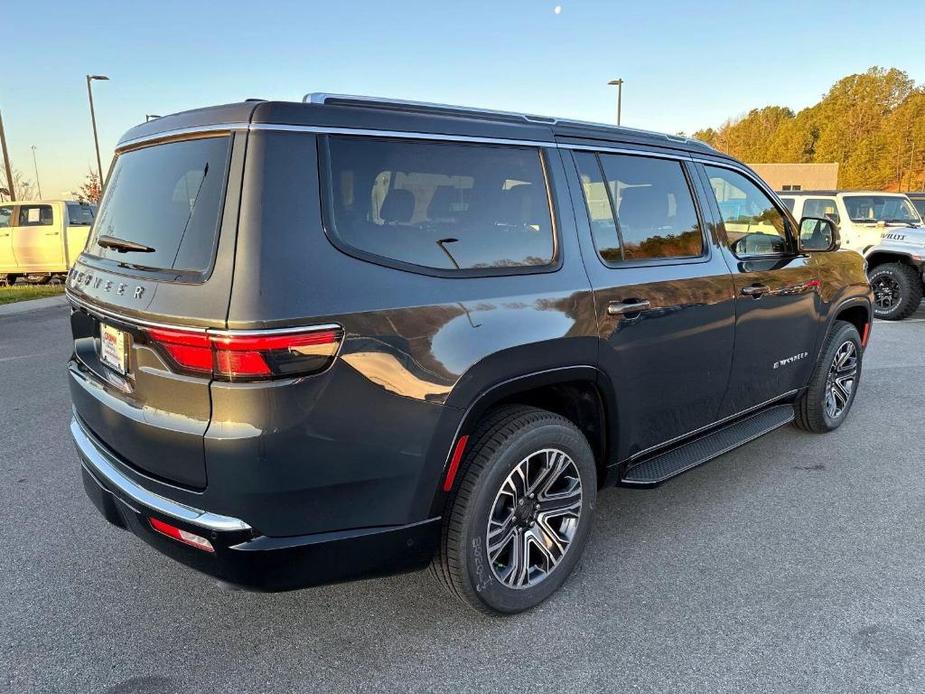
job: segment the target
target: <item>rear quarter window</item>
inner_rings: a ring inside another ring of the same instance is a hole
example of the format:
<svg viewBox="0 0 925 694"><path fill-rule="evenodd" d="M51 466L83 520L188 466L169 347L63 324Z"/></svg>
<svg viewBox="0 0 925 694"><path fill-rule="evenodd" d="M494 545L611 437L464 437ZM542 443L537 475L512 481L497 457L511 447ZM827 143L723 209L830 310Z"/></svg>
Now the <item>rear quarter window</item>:
<svg viewBox="0 0 925 694"><path fill-rule="evenodd" d="M220 220L229 157L230 137L222 136L161 144L119 154L109 178L88 249L91 255L130 263L154 270L173 270L181 272L205 273L211 268ZM154 251L121 253L117 250L100 246L96 241L103 235L140 243Z"/></svg>
<svg viewBox="0 0 925 694"><path fill-rule="evenodd" d="M68 216L68 224L75 226L88 226L92 225L95 216L96 206L88 203L69 202L66 204Z"/></svg>
<svg viewBox="0 0 925 694"><path fill-rule="evenodd" d="M452 143L405 141L349 137L331 137L326 139L328 230L335 243L375 260L450 272L463 271L471 272L539 268L552 264L555 256L555 238L544 166L540 151L536 148Z"/></svg>

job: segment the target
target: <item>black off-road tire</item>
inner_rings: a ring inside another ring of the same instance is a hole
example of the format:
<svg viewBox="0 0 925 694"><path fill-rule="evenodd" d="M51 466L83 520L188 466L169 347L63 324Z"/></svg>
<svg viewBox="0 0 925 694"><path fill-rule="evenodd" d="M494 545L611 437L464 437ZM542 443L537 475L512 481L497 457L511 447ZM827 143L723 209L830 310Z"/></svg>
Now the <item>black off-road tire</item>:
<svg viewBox="0 0 925 694"><path fill-rule="evenodd" d="M923 297L923 285L921 272L917 268L901 263L886 263L875 267L867 273L870 283L874 286L879 278L883 278L895 284L899 292L899 300L892 306L886 309L874 303L874 314L877 318L896 321L905 319L918 309Z"/></svg>
<svg viewBox="0 0 925 694"><path fill-rule="evenodd" d="M856 396L862 372L863 350L860 336L855 326L845 321L836 321L827 337L807 388L795 403L795 424L798 428L815 433L826 433L837 429L846 419ZM826 411L826 398L829 385L829 373L838 351L848 341L853 342L857 356L857 370L853 386L847 404L838 416L833 417Z"/></svg>
<svg viewBox="0 0 925 694"><path fill-rule="evenodd" d="M584 435L570 420L548 411L527 406L503 406L487 414L472 434L445 511L440 548L431 566L433 575L455 597L468 606L489 615L512 614L532 608L546 599L565 582L579 561L591 529L597 489L597 475L594 455ZM548 448L561 450L572 459L579 474L581 486L581 512L572 540L558 564L535 586L512 588L499 581L489 563L486 536L488 520L500 488L509 475L527 456Z"/></svg>

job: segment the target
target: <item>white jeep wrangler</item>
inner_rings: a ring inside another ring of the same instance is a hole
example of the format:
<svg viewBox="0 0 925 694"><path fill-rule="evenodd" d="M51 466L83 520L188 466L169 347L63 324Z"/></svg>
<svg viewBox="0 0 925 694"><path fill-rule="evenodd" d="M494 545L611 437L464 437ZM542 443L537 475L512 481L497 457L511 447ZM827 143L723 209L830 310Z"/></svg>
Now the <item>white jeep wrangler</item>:
<svg viewBox="0 0 925 694"><path fill-rule="evenodd" d="M912 314L920 305L923 295L923 268L925 264L925 226L915 207L905 195L879 192L844 191L787 191L779 195L798 220L804 217L823 217L834 221L840 234L842 248L855 250L867 259L869 279L875 294L874 314L878 318L889 320L901 320Z"/></svg>

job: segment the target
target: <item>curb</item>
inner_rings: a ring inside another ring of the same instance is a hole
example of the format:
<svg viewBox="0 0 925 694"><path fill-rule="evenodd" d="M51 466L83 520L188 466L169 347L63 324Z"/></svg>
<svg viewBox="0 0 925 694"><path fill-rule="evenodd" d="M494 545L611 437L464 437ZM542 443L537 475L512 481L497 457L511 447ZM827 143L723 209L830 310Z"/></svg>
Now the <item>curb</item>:
<svg viewBox="0 0 925 694"><path fill-rule="evenodd" d="M25 313L53 307L65 306L69 303L64 295L49 297L22 301L8 304L0 305L0 317Z"/></svg>

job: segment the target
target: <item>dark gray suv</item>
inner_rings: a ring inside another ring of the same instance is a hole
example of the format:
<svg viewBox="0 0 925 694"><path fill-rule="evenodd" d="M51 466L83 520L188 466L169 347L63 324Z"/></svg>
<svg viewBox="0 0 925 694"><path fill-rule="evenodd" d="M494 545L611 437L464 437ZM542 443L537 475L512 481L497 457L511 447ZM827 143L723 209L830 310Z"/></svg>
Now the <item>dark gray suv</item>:
<svg viewBox="0 0 925 694"><path fill-rule="evenodd" d="M121 139L89 244L66 281L75 348L69 366L75 437L87 492L106 519L191 567L251 589L278 590L431 567L454 595L482 611L511 613L536 605L565 582L589 538L597 490L607 485L650 487L791 421L810 431L830 431L843 423L857 391L871 320L871 295L860 255L838 250L837 232L827 219L796 220L749 168L697 141L627 129L524 115L354 97L311 95L302 103L252 101L180 113L137 126Z"/></svg>

